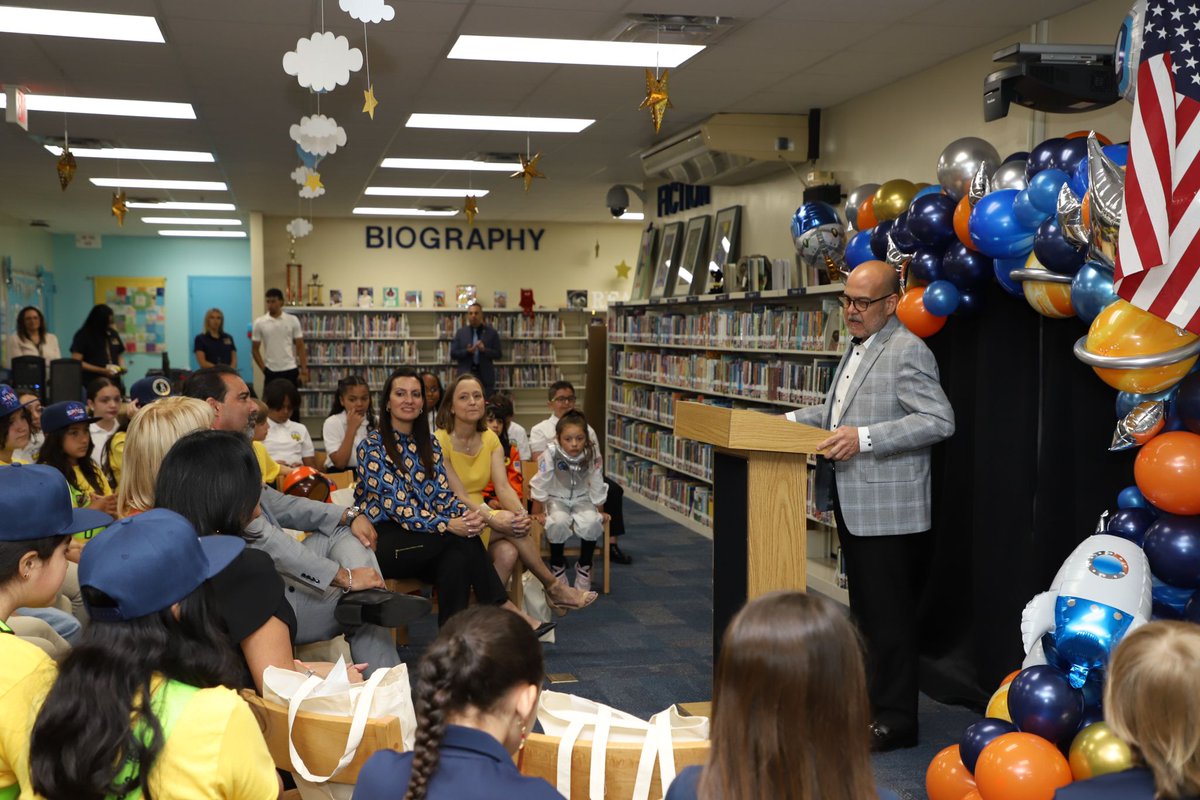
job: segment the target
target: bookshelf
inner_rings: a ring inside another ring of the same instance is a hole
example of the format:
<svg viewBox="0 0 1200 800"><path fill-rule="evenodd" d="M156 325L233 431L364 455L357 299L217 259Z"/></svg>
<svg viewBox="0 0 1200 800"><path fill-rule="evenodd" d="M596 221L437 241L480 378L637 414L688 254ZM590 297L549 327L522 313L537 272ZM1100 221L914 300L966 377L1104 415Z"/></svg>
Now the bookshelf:
<svg viewBox="0 0 1200 800"><path fill-rule="evenodd" d="M329 411L338 379L352 372L363 376L371 387L373 399L395 366L406 365L437 373L446 386L456 373L456 365L450 358L451 339L465 321L465 308L380 308L289 307L285 310L299 317L307 348L310 382L301 391L301 415L319 439L321 423ZM520 309L486 309L484 322L496 328L501 338L501 358L496 361L497 389L512 392L517 421L528 429L548 415L545 392L549 384L558 379L571 380L582 400L586 388L587 324L600 313L577 309L540 309L527 319Z"/></svg>
<svg viewBox="0 0 1200 800"><path fill-rule="evenodd" d="M842 356L846 334L837 297L844 287L835 284L792 289L624 302L610 305L607 320L608 359L605 472L625 489L627 498L706 536L712 537L712 447L673 436L675 403L687 400L779 414L797 407L822 402ZM849 600L838 580L836 532L831 512L818 512L811 507L812 489L809 485L809 586L844 603Z"/></svg>

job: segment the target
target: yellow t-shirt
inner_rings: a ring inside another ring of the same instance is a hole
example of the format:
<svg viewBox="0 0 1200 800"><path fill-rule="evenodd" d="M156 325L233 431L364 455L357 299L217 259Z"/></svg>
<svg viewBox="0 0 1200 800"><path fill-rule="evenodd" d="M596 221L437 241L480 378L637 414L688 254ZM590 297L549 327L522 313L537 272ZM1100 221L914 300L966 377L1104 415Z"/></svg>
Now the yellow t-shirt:
<svg viewBox="0 0 1200 800"><path fill-rule="evenodd" d="M440 428L435 435L441 447L444 456L449 458L450 462L469 495L471 508L476 509L483 504L483 490L491 481L492 453L501 449L499 438L490 430L485 430L482 434L482 445L477 455L469 456L454 450L451 445L451 438L449 432Z"/></svg>
<svg viewBox="0 0 1200 800"><path fill-rule="evenodd" d="M221 687L199 690L183 710L151 771L150 789L154 796L179 800L210 800L214 798L236 798L240 800L274 800L279 792L274 766L260 729L250 709L235 691ZM53 663L41 651L11 635L0 635L0 720L0 787L21 784L20 800L32 800L37 797L30 785L28 749L33 723L56 674ZM14 680L23 671L24 679Z"/></svg>
<svg viewBox="0 0 1200 800"><path fill-rule="evenodd" d="M113 474L114 480L119 486L123 465L123 456L126 444L127 432L123 431L119 431L110 438L108 443L109 453L108 459L109 466Z"/></svg>
<svg viewBox="0 0 1200 800"><path fill-rule="evenodd" d="M97 495L81 469L77 464L74 469L76 483L80 488L69 486L72 499L73 507L79 508L87 507ZM114 493L102 471L97 467L101 488L98 496L106 496ZM74 538L83 541L89 540L106 528L100 527L74 534Z"/></svg>
<svg viewBox="0 0 1200 800"><path fill-rule="evenodd" d="M268 453L264 444L259 441L252 441L251 444L259 464L263 483L268 484L273 484L278 477L280 472L280 467Z"/></svg>

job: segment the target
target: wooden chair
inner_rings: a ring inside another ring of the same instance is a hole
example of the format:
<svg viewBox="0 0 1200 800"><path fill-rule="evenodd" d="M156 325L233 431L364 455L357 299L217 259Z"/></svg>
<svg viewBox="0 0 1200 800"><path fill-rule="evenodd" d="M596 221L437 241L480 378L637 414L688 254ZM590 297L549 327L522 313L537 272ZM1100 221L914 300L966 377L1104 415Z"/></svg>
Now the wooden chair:
<svg viewBox="0 0 1200 800"><path fill-rule="evenodd" d="M326 477L332 482L337 489L348 489L353 488L355 482L355 473L352 469L343 471L326 473Z"/></svg>
<svg viewBox="0 0 1200 800"><path fill-rule="evenodd" d="M340 758L349 733L351 718L300 711L296 717L293 738L297 750L310 770L316 774L326 774L334 768ZM402 730L399 719L394 716L368 719L361 742L352 761L339 773L330 779L330 784L355 785L359 773L367 759L378 750L403 750ZM267 701L250 690L243 690L242 695L256 716L275 766L279 769L293 771L288 741L288 707Z"/></svg>
<svg viewBox="0 0 1200 800"><path fill-rule="evenodd" d="M603 577L602 590L603 594L609 594L611 589L610 550L610 523L606 521L604 525L603 534L601 543L603 567ZM537 461L522 461L523 483L523 500L530 501L529 488L532 476L536 475L538 468ZM548 544L545 539L543 526L535 520L530 535L538 537L538 541L544 545L541 550L545 556L549 556ZM577 557L579 553L579 547L570 547L563 550L566 555Z"/></svg>
<svg viewBox="0 0 1200 800"><path fill-rule="evenodd" d="M609 742L606 749L604 797L627 798L632 795L642 747L641 743L623 742ZM527 737L524 749L518 757L518 763L522 774L542 778L555 787L557 780L557 763L560 738L533 733ZM588 800L592 742L580 740L576 744L571 755L571 783L569 800ZM688 766L703 765L708 757L711 742L678 742L673 747L675 764L677 772ZM656 764L650 792L650 798L662 798L664 794Z"/></svg>

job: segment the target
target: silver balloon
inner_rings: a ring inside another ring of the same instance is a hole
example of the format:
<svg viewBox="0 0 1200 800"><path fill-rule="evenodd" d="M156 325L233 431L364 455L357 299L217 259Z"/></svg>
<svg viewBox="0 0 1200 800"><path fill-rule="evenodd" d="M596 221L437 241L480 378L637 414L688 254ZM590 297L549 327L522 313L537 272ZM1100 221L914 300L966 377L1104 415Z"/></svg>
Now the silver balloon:
<svg viewBox="0 0 1200 800"><path fill-rule="evenodd" d="M1028 161L1023 160L1013 160L1001 165L992 176L992 190L1006 189L1010 188L1020 190L1027 188L1026 170Z"/></svg>
<svg viewBox="0 0 1200 800"><path fill-rule="evenodd" d="M1088 137L1088 167L1090 182L1088 190L1090 208L1088 229L1090 249L1090 258L1111 267L1115 265L1124 196L1125 172L1103 153L1102 145L1094 134Z"/></svg>
<svg viewBox="0 0 1200 800"><path fill-rule="evenodd" d="M1131 448L1145 442L1163 427L1165 416L1164 403L1160 401L1145 401L1135 406L1126 416L1118 421L1109 450L1115 452Z"/></svg>
<svg viewBox="0 0 1200 800"><path fill-rule="evenodd" d="M911 255L903 253L894 243L889 232L887 239L887 249L885 261L896 269L900 280L901 294L905 290L907 281L907 267L911 259Z"/></svg>
<svg viewBox="0 0 1200 800"><path fill-rule="evenodd" d="M1088 244L1088 234L1082 223L1082 205L1068 185L1064 184L1060 189L1057 200L1056 211L1057 220L1062 234L1065 240L1076 248L1082 247Z"/></svg>
<svg viewBox="0 0 1200 800"><path fill-rule="evenodd" d="M990 164L985 161L980 166L973 179L967 195L969 207L973 208L977 204L979 200L991 191L992 187L990 175L992 171Z"/></svg>
<svg viewBox="0 0 1200 800"><path fill-rule="evenodd" d="M858 230L857 219L858 208L867 198L873 196L878 189L880 185L876 183L867 183L854 188L848 195L846 200L844 212L849 225L853 230Z"/></svg>
<svg viewBox="0 0 1200 800"><path fill-rule="evenodd" d="M1118 81L1117 89L1128 102L1134 102L1136 94L1136 79L1143 42L1143 28L1147 7L1147 0L1135 0L1119 30L1116 42L1114 66Z"/></svg>
<svg viewBox="0 0 1200 800"><path fill-rule="evenodd" d="M937 173L938 181L947 194L957 201L967 195L973 178L985 161L995 164L1002 163L999 154L993 146L984 140L974 137L965 137L951 142L942 152L937 163Z"/></svg>

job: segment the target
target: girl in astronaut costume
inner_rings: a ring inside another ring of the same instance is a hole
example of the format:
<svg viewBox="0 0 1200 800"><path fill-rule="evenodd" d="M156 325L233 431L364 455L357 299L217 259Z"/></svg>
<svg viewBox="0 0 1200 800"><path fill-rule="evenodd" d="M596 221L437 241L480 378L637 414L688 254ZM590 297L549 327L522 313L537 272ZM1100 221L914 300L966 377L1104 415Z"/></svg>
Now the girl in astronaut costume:
<svg viewBox="0 0 1200 800"><path fill-rule="evenodd" d="M552 572L560 582L566 583L565 542L574 534L581 539L580 552L575 569L575 589L590 591L592 559L597 540L602 536L604 522L609 516L602 510L608 491L603 479L601 457L589 439L586 419L578 411L569 411L560 418L556 427L556 438L540 456L537 473L530 481L530 495L533 501L533 517L544 525L551 552L550 564Z"/></svg>

